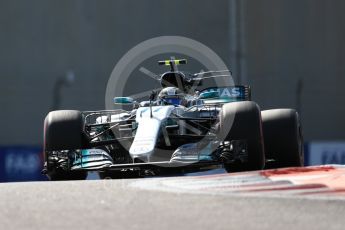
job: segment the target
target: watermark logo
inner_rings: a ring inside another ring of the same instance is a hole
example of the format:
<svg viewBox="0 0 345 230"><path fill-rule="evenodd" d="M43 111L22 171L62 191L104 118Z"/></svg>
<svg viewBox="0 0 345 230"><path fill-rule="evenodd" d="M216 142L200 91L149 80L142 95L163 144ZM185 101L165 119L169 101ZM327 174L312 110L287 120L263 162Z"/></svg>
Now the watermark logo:
<svg viewBox="0 0 345 230"><path fill-rule="evenodd" d="M213 71L219 75L224 75L224 77L212 77L213 73L208 75L209 82L215 87L233 86L234 84L230 70L225 74L223 72L229 69L222 59L212 50L205 45L195 40L189 38L178 36L161 36L144 41L134 47L123 56L115 66L108 81L105 97L105 102L106 110L112 110L116 108L114 104L114 97L130 97L139 102L148 100L152 91L159 92L163 89L159 81L161 80L161 74L169 70L156 64L161 60L188 59L188 65L180 66L178 70L176 65L174 70L185 72L184 69L188 69L190 76L197 76L193 73L199 73L198 77L202 78L204 73L211 73L208 71ZM183 125L185 129L189 130L198 135L199 130L185 122ZM166 133L163 129L162 134L167 144L170 141L166 139ZM188 91L189 96L193 97L196 92ZM171 155L171 150L160 150L160 152L165 152Z"/></svg>

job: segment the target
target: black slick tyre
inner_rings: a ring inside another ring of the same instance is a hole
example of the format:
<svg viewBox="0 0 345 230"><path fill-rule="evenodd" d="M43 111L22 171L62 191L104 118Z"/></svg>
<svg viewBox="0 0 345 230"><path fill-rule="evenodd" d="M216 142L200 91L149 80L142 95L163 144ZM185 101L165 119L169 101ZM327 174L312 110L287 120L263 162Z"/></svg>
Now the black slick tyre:
<svg viewBox="0 0 345 230"><path fill-rule="evenodd" d="M262 111L263 130L265 143L266 158L273 160L270 168L291 167L298 167L304 165L304 158L302 128L300 122L299 116L296 110L292 109L274 109L270 110Z"/></svg>
<svg viewBox="0 0 345 230"><path fill-rule="evenodd" d="M249 101L245 101L243 102L234 102L223 105L220 115L220 138L225 141L238 140L244 140L247 142L248 158L248 162L240 162L224 163L224 167L228 172L232 172L256 170L260 170L264 168L265 163L264 148L264 144L262 130L261 114L259 106L255 102Z"/></svg>
<svg viewBox="0 0 345 230"><path fill-rule="evenodd" d="M47 173L47 177L51 180L82 180L87 178L87 172L83 171L67 171L60 168L55 167L55 165L50 159L49 155L52 151L67 150L81 149L85 147L87 142L86 138L83 134L83 120L82 115L80 111L70 110L62 110L58 111L53 111L48 114L45 119L44 124L44 154Z"/></svg>

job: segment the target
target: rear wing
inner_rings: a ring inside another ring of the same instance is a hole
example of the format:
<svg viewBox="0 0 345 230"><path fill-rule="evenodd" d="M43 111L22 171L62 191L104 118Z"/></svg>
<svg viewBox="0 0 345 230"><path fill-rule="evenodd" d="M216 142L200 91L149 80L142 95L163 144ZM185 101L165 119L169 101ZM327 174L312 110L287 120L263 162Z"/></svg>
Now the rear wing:
<svg viewBox="0 0 345 230"><path fill-rule="evenodd" d="M215 102L224 103L238 101L250 101L251 99L251 90L250 86L244 85L234 85L236 86L215 87L211 87L203 89L199 94L199 99L203 99L206 102Z"/></svg>

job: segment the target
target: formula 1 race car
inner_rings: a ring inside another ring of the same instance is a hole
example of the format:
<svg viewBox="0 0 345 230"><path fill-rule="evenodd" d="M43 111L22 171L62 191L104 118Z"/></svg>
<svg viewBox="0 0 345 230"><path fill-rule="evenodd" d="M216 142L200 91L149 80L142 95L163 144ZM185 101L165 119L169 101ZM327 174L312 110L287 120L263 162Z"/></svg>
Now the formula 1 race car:
<svg viewBox="0 0 345 230"><path fill-rule="evenodd" d="M69 180L86 179L88 171L98 171L101 178L121 178L192 172L220 167L224 167L227 172L233 172L283 167L303 166L303 143L300 120L297 112L292 109L277 109L261 111L259 106L251 100L251 90L249 86L227 85L208 87L203 87L203 82L207 79L230 78L230 70L211 71L192 74L176 70L176 65L186 64L186 59L161 61L159 65L169 65L171 70L158 76L162 89L158 92L150 93L148 101L137 102L131 97L114 97L114 104L130 107L130 109L118 109L102 111L88 111L62 110L50 112L44 120L44 152L45 160L43 172L51 180Z"/></svg>

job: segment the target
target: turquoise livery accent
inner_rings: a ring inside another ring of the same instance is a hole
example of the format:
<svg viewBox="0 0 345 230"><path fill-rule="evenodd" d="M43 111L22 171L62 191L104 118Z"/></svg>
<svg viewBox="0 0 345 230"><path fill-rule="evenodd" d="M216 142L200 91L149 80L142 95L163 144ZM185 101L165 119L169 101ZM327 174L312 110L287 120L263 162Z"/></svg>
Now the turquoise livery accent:
<svg viewBox="0 0 345 230"><path fill-rule="evenodd" d="M84 150L80 150L80 154L76 153L74 155L74 159L72 159L72 165L71 169L76 169L89 168L96 167L113 164L113 161L111 157L106 151L99 149L82 149Z"/></svg>
<svg viewBox="0 0 345 230"><path fill-rule="evenodd" d="M134 99L130 97L116 97L112 100L114 100L114 104L132 104L134 103Z"/></svg>

